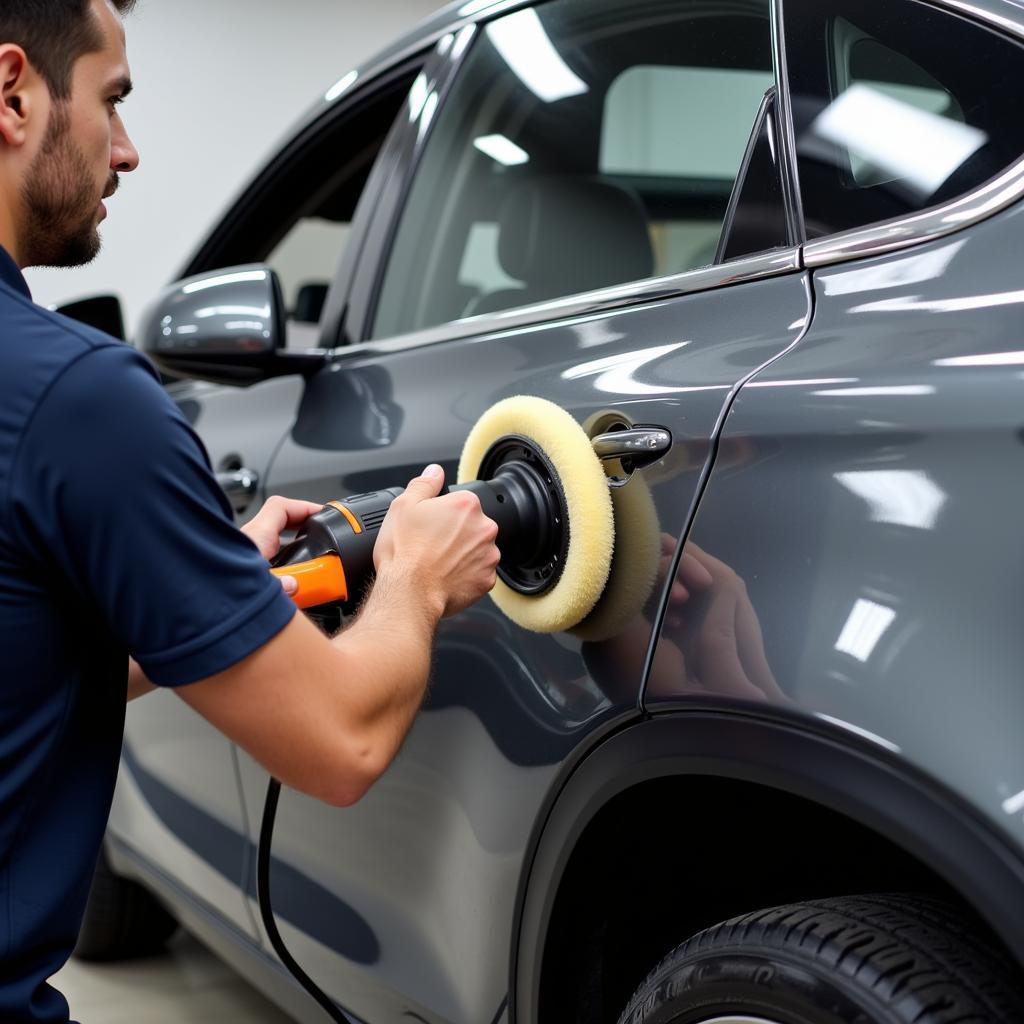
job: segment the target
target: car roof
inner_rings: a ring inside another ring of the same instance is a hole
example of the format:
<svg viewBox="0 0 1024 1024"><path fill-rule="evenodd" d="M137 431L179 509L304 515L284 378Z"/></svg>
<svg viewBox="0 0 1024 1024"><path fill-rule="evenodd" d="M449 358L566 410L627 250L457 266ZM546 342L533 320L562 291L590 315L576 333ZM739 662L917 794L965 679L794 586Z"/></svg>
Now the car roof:
<svg viewBox="0 0 1024 1024"><path fill-rule="evenodd" d="M222 209L221 217L232 209L273 158L321 118L343 98L358 90L359 86L395 65L429 49L445 35L457 32L465 27L523 7L540 5L545 0L453 0L354 68L340 69L341 77L327 87L299 119L267 149L267 158L261 161L255 176L246 179L244 185ZM992 24L1024 39L1024 0L925 0L937 7ZM190 263L202 245L190 255Z"/></svg>
<svg viewBox="0 0 1024 1024"><path fill-rule="evenodd" d="M537 6L537 0L453 0L355 68L338 69L344 73L313 105L286 136L293 137L318 118L342 96L351 92L360 81L365 81L389 67L431 46L444 35L458 31L464 27L525 6ZM1017 35L1024 36L1024 0L929 0L935 6L997 24Z"/></svg>
<svg viewBox="0 0 1024 1024"><path fill-rule="evenodd" d="M340 68L341 76L313 105L294 127L290 135L295 135L323 114L326 109L355 88L360 81L366 81L387 68L431 47L446 34L457 32L466 26L513 9L529 5L532 0L453 0L425 19L355 68ZM339 88L345 82L351 82L346 88Z"/></svg>

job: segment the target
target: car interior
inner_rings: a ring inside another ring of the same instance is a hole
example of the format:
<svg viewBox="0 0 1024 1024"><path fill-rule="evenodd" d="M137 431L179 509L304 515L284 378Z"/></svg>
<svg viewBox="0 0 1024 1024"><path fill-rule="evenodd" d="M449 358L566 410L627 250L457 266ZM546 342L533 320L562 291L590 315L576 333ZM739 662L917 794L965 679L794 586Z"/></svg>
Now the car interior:
<svg viewBox="0 0 1024 1024"><path fill-rule="evenodd" d="M630 24L582 4L539 13L561 56L585 84L580 93L546 103L514 76L487 34L479 39L428 143L394 248L395 278L410 279L403 271L413 263L427 269L416 292L395 304L385 284L373 336L380 337L631 281L670 275L712 264L727 254L719 245L741 163L762 98L774 82L766 4L740 4L730 15L681 14L678 5L656 2L634 5ZM674 151L663 144L696 96L722 107L723 138L691 138ZM658 98L652 123L638 133L629 112L652 93ZM495 136L514 145L513 156L497 159L478 144ZM768 242L751 238L756 251L782 244L775 218ZM734 114L737 102L744 104L742 118Z"/></svg>

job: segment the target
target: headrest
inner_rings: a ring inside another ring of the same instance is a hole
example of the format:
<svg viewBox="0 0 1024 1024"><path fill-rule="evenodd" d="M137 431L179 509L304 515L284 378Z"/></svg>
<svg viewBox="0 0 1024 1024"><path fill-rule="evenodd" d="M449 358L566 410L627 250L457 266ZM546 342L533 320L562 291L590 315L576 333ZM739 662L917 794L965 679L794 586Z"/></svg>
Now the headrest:
<svg viewBox="0 0 1024 1024"><path fill-rule="evenodd" d="M507 274L554 297L652 276L654 264L646 212L636 195L627 189L592 178L565 176L531 178L518 186L506 200L500 219L499 261Z"/></svg>

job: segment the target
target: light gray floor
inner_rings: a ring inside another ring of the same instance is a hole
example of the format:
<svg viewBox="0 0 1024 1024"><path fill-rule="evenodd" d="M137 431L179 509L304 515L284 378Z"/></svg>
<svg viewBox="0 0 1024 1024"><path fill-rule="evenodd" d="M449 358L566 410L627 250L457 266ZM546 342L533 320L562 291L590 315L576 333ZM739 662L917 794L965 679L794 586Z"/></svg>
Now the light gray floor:
<svg viewBox="0 0 1024 1024"><path fill-rule="evenodd" d="M85 965L73 960L53 979L53 983L69 1000L72 1018L84 1024L159 1024L222 1024L229 1021L244 1021L248 1024L295 1024L292 1020L267 1001L228 967L190 937L180 934L172 941L169 953L163 956L120 965Z"/></svg>

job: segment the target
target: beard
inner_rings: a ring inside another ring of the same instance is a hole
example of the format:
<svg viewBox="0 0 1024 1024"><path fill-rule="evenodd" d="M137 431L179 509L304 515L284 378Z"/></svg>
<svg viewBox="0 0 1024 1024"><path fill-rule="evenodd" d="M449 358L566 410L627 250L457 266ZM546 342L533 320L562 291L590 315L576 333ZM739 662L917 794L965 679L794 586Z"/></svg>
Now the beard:
<svg viewBox="0 0 1024 1024"><path fill-rule="evenodd" d="M67 268L85 266L99 254L101 243L96 222L98 202L94 177L83 154L71 137L69 113L58 104L54 108L43 145L22 188L22 198L25 215L20 248L23 265ZM106 192L110 195L117 187L117 175L112 173Z"/></svg>

